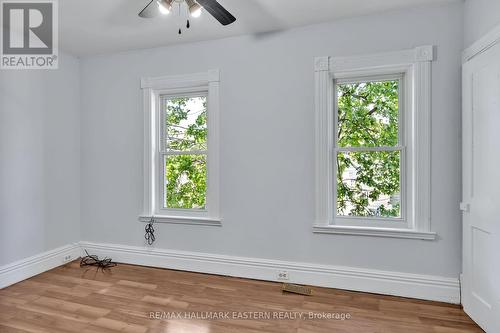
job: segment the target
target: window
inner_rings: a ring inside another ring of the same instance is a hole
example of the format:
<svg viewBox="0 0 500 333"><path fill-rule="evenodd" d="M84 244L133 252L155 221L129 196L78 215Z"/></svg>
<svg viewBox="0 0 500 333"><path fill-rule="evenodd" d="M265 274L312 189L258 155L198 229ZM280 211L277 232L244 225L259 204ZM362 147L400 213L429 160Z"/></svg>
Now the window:
<svg viewBox="0 0 500 333"><path fill-rule="evenodd" d="M423 46L415 49L375 55L335 58L325 57L316 59L316 216L314 231L320 233L354 234L372 236L382 236L425 239L435 239L435 234L430 229L430 113L431 63L433 59L433 46Z"/></svg>
<svg viewBox="0 0 500 333"><path fill-rule="evenodd" d="M219 207L218 106L219 74L217 69L206 73L142 79L142 86L144 94L145 134L145 145L144 164L145 174L144 197L144 210L139 219L146 222L151 220L172 223L207 225L220 225Z"/></svg>
<svg viewBox="0 0 500 333"><path fill-rule="evenodd" d="M167 95L160 95L160 102L161 119L160 136L162 145L160 161L163 169L160 174L162 185L161 189L162 209L183 209L204 210L206 206L207 172L207 98L205 94L196 93L192 95L171 96Z"/></svg>
<svg viewBox="0 0 500 333"><path fill-rule="evenodd" d="M363 78L347 80L339 80L335 81L336 99L336 133L334 137L335 143L336 158L334 182L336 211L336 217L349 217L392 218L396 221L402 217L402 207L401 179L404 173L404 148L403 129L400 125L403 111L400 107L402 76L379 78Z"/></svg>

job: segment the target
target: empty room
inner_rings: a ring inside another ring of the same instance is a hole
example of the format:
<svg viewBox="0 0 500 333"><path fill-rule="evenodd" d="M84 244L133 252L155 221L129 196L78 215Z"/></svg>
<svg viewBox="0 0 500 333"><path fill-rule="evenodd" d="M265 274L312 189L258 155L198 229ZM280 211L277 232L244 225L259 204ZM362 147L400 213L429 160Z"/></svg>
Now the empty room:
<svg viewBox="0 0 500 333"><path fill-rule="evenodd" d="M500 0L0 0L0 333L333 333L500 333L500 219L494 210L500 203Z"/></svg>

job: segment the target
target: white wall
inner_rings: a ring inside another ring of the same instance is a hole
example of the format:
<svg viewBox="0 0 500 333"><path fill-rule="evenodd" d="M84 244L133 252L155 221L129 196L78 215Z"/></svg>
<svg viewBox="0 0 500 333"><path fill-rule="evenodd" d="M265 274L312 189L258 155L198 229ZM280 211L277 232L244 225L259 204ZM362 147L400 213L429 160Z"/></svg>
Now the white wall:
<svg viewBox="0 0 500 333"><path fill-rule="evenodd" d="M81 205L82 240L140 246L144 244L144 225L136 220L141 211L142 187L143 112L141 106L140 77L200 72L212 68L221 68L221 193L223 228L164 224L157 226L157 247L163 248L262 258L309 262L457 277L461 267L461 220L458 208L461 190L459 143L460 111L460 55L462 48L462 4L454 4L387 13L381 15L362 17L281 32L87 58L82 61L81 186ZM433 64L432 133L432 228L439 234L439 241L428 241L313 234L314 204L313 200L314 180L313 57L325 55L335 56L388 51L410 48L427 44L438 45L438 60Z"/></svg>
<svg viewBox="0 0 500 333"><path fill-rule="evenodd" d="M467 47L487 33L496 26L500 24L500 0L466 0L464 6L464 39L465 47Z"/></svg>
<svg viewBox="0 0 500 333"><path fill-rule="evenodd" d="M61 54L59 70L8 70L0 71L0 266L27 257L79 240L80 194L80 166L79 113L80 95L78 59Z"/></svg>

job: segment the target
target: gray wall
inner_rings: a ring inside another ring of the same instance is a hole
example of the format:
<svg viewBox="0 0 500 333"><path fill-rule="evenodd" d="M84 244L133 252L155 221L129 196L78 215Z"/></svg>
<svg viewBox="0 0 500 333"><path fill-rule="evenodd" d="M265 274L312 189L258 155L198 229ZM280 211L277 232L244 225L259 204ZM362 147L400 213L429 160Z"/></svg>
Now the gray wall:
<svg viewBox="0 0 500 333"><path fill-rule="evenodd" d="M80 194L80 167L79 114L80 96L78 59L62 54L60 58L60 70L52 70L0 71L0 266L33 255L79 240Z"/></svg>
<svg viewBox="0 0 500 333"><path fill-rule="evenodd" d="M461 264L461 220L458 208L461 189L459 143L460 115L460 58L463 42L462 27L463 9L460 3L356 18L280 32L86 58L82 62L81 177L81 205L82 240L140 246L144 244L144 225L136 220L141 211L142 191L143 112L141 106L140 77L190 73L215 68L221 68L221 202L224 221L222 228L162 224L157 227L157 247L231 255L299 261L458 277ZM313 57L325 55L337 56L389 51L410 48L427 44L438 45L438 60L433 64L432 132L432 227L439 235L439 241L428 241L313 234L311 228L314 217L314 160Z"/></svg>
<svg viewBox="0 0 500 333"><path fill-rule="evenodd" d="M496 26L500 24L500 0L466 0L464 6L464 41L465 47L467 47L480 38Z"/></svg>

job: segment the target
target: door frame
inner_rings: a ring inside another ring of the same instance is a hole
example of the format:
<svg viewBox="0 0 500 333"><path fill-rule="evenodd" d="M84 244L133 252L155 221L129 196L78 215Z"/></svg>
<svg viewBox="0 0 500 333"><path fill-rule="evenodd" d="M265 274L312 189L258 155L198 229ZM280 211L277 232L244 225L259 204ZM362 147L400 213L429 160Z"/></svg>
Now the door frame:
<svg viewBox="0 0 500 333"><path fill-rule="evenodd" d="M468 89L472 89L471 82L467 81L465 76L466 72L462 68L462 183L462 202L460 204L460 208L466 215L470 208L465 188L470 180L470 175L466 175L467 169L466 158L473 158L469 155L472 150L471 143L472 145L472 132L471 123L467 121L466 117L470 111L468 111L472 106L471 96L467 95ZM463 51L462 58L462 64L464 65L492 48L500 45L500 24L492 30ZM469 304L468 299L468 281L463 277L466 270L465 264L467 259L466 246L468 241L464 234L463 242L462 273L460 277L461 282L461 302L466 312ZM464 230L465 224L464 218L462 218L462 230ZM500 327L494 328L498 330Z"/></svg>
<svg viewBox="0 0 500 333"><path fill-rule="evenodd" d="M499 25L475 42L473 44L463 51L462 56L462 64L464 64L483 52L500 43L500 25Z"/></svg>

